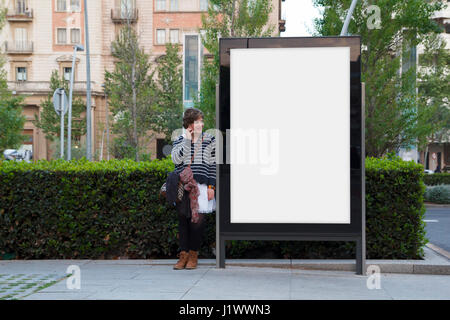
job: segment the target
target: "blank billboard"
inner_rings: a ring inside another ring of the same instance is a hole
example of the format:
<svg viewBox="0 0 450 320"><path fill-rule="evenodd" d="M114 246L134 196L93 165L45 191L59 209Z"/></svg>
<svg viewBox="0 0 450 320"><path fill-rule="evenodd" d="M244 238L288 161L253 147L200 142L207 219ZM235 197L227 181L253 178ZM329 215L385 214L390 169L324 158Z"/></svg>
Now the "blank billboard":
<svg viewBox="0 0 450 320"><path fill-rule="evenodd" d="M230 213L230 223L281 223L350 224L350 47L309 47L305 48L251 48L230 50L230 129L229 150L231 202Z"/></svg>

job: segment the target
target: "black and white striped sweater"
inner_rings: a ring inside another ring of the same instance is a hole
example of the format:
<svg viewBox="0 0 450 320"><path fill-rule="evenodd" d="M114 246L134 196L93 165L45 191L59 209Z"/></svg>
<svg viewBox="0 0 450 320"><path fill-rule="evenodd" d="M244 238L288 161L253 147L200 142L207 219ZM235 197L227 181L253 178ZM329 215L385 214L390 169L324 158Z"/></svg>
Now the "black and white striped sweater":
<svg viewBox="0 0 450 320"><path fill-rule="evenodd" d="M199 144L201 140L201 136L195 143L190 139L186 139L184 135L179 136L173 143L173 147L171 153L171 158L175 165L175 171L179 173L191 162L191 159L194 154L194 146L196 150L196 153L191 167L194 178L199 184L216 185L216 180L215 137L211 134L202 132L203 140L201 149Z"/></svg>

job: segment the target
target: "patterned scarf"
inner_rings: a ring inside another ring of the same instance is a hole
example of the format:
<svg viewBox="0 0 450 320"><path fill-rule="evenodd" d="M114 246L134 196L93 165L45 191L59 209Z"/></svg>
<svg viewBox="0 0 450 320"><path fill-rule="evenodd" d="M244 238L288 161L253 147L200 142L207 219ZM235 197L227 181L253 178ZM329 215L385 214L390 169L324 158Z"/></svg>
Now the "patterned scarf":
<svg viewBox="0 0 450 320"><path fill-rule="evenodd" d="M198 197L200 193L198 186L195 180L194 180L192 171L190 167L186 167L180 174L180 180L184 185L184 189L189 192L190 204L192 215L191 220L193 223L197 223L199 219L198 210L199 210Z"/></svg>
<svg viewBox="0 0 450 320"><path fill-rule="evenodd" d="M184 185L184 189L189 192L190 204L192 214L191 215L191 221L196 224L199 220L198 212L199 208L198 198L200 193L197 183L193 177L193 173L189 164L189 166L185 168L180 174L180 180ZM202 144L204 137L202 131L200 146L202 149ZM191 162L193 161L196 151L195 149L193 158L192 156Z"/></svg>

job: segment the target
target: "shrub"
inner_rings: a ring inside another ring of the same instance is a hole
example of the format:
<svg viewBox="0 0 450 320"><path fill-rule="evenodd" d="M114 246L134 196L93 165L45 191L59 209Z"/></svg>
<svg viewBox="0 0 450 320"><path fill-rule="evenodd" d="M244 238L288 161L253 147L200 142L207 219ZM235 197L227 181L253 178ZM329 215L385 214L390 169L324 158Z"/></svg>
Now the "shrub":
<svg viewBox="0 0 450 320"><path fill-rule="evenodd" d="M446 204L450 204L450 185L437 185L433 186L428 186L426 187L425 196L424 194L425 201L435 203Z"/></svg>
<svg viewBox="0 0 450 320"><path fill-rule="evenodd" d="M178 245L176 237L177 225L175 211L168 208L158 200L158 192L168 172L174 169L173 163L169 160L136 163L130 160L115 160L96 162L90 162L83 158L79 160L64 161L60 160L50 161L40 160L35 163L15 162L3 161L0 171L0 254L15 253L19 259L111 258L118 256L127 256L131 258L147 258L153 256L170 256L175 253Z"/></svg>
<svg viewBox="0 0 450 320"><path fill-rule="evenodd" d="M433 174L428 174L424 175L424 181L425 185L430 186L443 184L450 185L450 173L435 173Z"/></svg>

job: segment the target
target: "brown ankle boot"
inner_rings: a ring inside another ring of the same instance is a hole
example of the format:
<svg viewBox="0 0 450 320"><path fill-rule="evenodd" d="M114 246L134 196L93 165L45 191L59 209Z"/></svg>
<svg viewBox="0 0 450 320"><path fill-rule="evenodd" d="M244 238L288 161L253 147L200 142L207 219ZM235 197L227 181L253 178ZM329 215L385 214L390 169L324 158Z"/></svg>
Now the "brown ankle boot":
<svg viewBox="0 0 450 320"><path fill-rule="evenodd" d="M177 270L181 270L184 269L188 261L189 255L189 253L185 251L182 251L176 256L179 257L179 260L173 268L173 269Z"/></svg>
<svg viewBox="0 0 450 320"><path fill-rule="evenodd" d="M198 261L198 251L194 251L190 250L189 252L189 256L188 261L186 267L186 269L194 269L197 267Z"/></svg>

